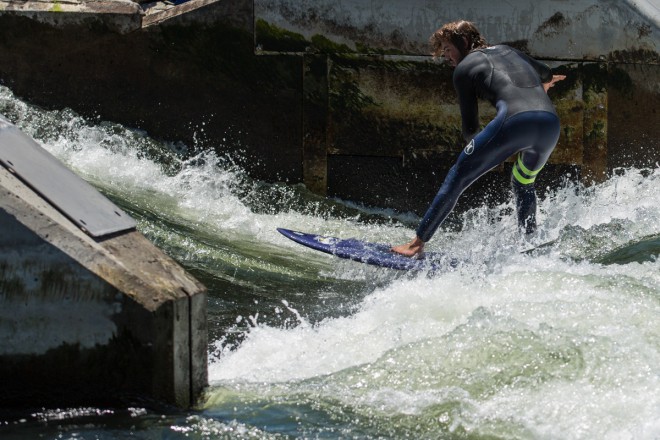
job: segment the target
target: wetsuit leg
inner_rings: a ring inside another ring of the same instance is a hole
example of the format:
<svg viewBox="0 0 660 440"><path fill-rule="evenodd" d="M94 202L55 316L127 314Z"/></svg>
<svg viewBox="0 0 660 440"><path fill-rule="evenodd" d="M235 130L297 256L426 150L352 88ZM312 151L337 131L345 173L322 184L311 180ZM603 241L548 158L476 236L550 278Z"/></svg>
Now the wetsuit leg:
<svg viewBox="0 0 660 440"><path fill-rule="evenodd" d="M521 163L529 170L537 170L533 177L534 178L553 150L559 135L559 122L557 116L549 112L535 111L519 113L505 121L506 105L502 102L498 102L498 115L486 128L475 137L460 155L456 163L451 169L416 231L419 238L425 242L429 240L454 207L459 197L469 186L486 172L498 165L517 152L521 152ZM516 191L521 197L521 206L518 211L520 216L531 225L530 221L535 221L536 198L532 181L520 181L522 188Z"/></svg>
<svg viewBox="0 0 660 440"><path fill-rule="evenodd" d="M498 139L501 135L507 111L506 103L502 101L497 104L498 112L496 118L492 121L467 145L459 156L455 165L451 168L438 192L417 229L416 234L424 242L428 241L433 235L439 226L454 208L460 196L472 183L489 170L496 166L510 156L498 146Z"/></svg>
<svg viewBox="0 0 660 440"><path fill-rule="evenodd" d="M518 222L519 227L524 230L526 234L530 234L536 232L536 220L537 200L534 183L526 184L522 184L516 180L515 176L512 173L512 178L511 183L514 194L517 212Z"/></svg>
<svg viewBox="0 0 660 440"><path fill-rule="evenodd" d="M536 177L543 167L554 149L559 137L560 127L558 118L554 115L549 113L537 114L535 121L528 121L528 127L533 128L537 134L536 139L532 147L519 153L513 166L511 180L517 210L518 224L520 229L524 230L526 234L534 233L537 226L536 222L537 200L534 184Z"/></svg>

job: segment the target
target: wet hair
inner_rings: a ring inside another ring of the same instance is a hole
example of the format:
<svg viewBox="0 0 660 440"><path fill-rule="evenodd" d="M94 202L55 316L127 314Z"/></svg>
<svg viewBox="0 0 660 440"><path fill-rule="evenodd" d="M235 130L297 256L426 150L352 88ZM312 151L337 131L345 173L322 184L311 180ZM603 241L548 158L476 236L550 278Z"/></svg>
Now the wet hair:
<svg viewBox="0 0 660 440"><path fill-rule="evenodd" d="M467 55L471 51L482 48L487 47L487 42L472 22L462 20L457 21L445 24L441 28L434 32L430 39L430 44L432 49L431 53L435 56L441 55L441 46L443 41L451 43L457 48L463 57Z"/></svg>

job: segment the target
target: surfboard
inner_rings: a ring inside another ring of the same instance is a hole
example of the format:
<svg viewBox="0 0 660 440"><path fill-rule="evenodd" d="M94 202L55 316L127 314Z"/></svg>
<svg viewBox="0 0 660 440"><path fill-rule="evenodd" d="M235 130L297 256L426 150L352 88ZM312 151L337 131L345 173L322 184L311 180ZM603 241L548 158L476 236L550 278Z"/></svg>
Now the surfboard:
<svg viewBox="0 0 660 440"><path fill-rule="evenodd" d="M278 232L297 243L315 250L330 254L341 258L376 266L400 270L426 270L433 271L441 268L456 267L458 260L447 258L445 254L433 252L425 254L423 258L416 259L397 254L390 250L391 246L386 244L373 243L353 238L343 239L335 237L306 233L277 227Z"/></svg>

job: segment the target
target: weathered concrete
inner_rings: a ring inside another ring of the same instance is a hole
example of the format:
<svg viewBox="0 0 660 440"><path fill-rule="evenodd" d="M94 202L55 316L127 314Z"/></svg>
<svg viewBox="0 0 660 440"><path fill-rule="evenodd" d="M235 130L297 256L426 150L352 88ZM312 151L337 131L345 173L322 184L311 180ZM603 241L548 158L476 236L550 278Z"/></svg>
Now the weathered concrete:
<svg viewBox="0 0 660 440"><path fill-rule="evenodd" d="M450 79L452 69L428 57L427 38L443 22L464 18L475 21L491 43L505 42L522 48L569 77L549 92L561 116L563 129L558 149L538 180L540 188L555 187L568 174L587 183L603 179L617 166L651 166L660 160L660 137L652 116L660 110L657 90L660 40L658 8L652 1L575 0L487 2L482 0L373 2L364 0L299 2L291 0L235 0L218 2L151 27L123 35L88 26L67 27L37 22L20 17L0 15L0 79L21 97L48 107L70 107L83 114L94 115L146 130L157 137L188 142L192 150L215 148L220 154L240 152L240 163L257 179L303 182L314 192L404 210L423 211L462 147L456 99ZM460 199L464 207L489 199L496 202L508 196L509 165L503 165L479 181ZM487 104L481 106L483 123L494 114Z"/></svg>
<svg viewBox="0 0 660 440"><path fill-rule="evenodd" d="M447 0L441 1L411 0L394 2L354 0L338 2L330 0L316 0L312 2L301 2L294 0L255 0L255 19L258 23L256 41L262 51L280 51L299 52L321 45L322 40L331 43L335 52L340 50L358 53L378 53L424 55L429 54L428 37L443 24L463 17L475 22L489 41L515 43L541 59L582 60L601 61L605 57L621 61L658 63L660 7L654 0L554 0L538 2L526 0L511 0L504 2L476 0Z"/></svg>
<svg viewBox="0 0 660 440"><path fill-rule="evenodd" d="M36 21L54 26L103 26L110 30L121 33L127 33L157 24L221 0L205 0L161 1L103 0L67 0L63 1L55 0L0 0L0 13L26 17Z"/></svg>
<svg viewBox="0 0 660 440"><path fill-rule="evenodd" d="M623 162L617 153L623 145L607 141L609 132L630 138L631 124L612 124L610 118L619 122L622 108L631 119L658 111L657 100L653 97L644 112L639 112L634 101L617 101L611 118L608 112L609 90L621 87L658 97L654 89L659 77L648 76L660 62L660 10L653 2L589 1L585 0L537 2L522 0L498 3L476 1L346 2L316 1L311 4L285 0L256 0L255 5L255 39L258 54L300 54L308 65L326 64L326 79L314 76L314 94L304 80L305 101L323 100L327 103L305 104L305 113L319 114L319 108L326 108L324 115L303 119L303 181L317 192L404 209L423 210L462 147L459 112L451 79L451 69L427 58L429 35L442 24L462 17L475 21L489 41L509 43L550 64L569 78L550 92L564 126L558 147L539 181L539 187L555 186L567 173L587 183L604 179L612 168L625 165L646 166L660 159L660 140L654 135L658 123L638 128L644 143L625 142L629 160ZM482 179L465 195L507 194L508 165L494 171L501 176ZM645 66L646 78L631 79L627 62ZM484 125L495 115L486 102L481 107Z"/></svg>
<svg viewBox="0 0 660 440"><path fill-rule="evenodd" d="M193 405L207 383L206 351L207 347L205 288L134 229L95 239L85 233L8 169L0 166L0 332L0 406L95 405L151 400L187 407ZM7 146L0 142L0 155Z"/></svg>
<svg viewBox="0 0 660 440"><path fill-rule="evenodd" d="M378 205L421 212L434 195L449 169L464 146L460 130L461 121L449 67L426 58L392 57L387 59L349 58L333 57L330 73L330 100L327 117L328 193L368 203L378 199ZM542 185L555 187L568 171L575 175L583 163L583 132L585 126L594 122L585 121L587 105L583 100L584 82L584 69L580 66L557 65L558 71L573 72L571 81L552 91L555 103L566 127L562 134L557 148L544 172ZM463 208L473 203L469 196L483 200L484 194L493 197L492 202L499 202L508 195L508 166L502 166L487 178L479 181L468 191ZM485 103L481 107L481 120L484 125L495 116L495 110ZM602 161L597 164L601 170L606 166ZM311 128L303 126L303 132L310 132ZM380 176L375 181L371 176ZM600 121L605 124L601 113Z"/></svg>

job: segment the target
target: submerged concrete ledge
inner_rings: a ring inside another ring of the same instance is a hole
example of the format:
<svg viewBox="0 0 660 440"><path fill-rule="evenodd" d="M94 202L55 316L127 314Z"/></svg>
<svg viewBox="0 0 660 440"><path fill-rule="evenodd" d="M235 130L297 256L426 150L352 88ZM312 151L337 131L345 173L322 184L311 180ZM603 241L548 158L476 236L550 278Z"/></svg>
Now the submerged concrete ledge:
<svg viewBox="0 0 660 440"><path fill-rule="evenodd" d="M204 287L133 228L102 237L93 237L85 233L62 212L39 195L10 169L0 166L0 352L0 407L66 405L99 405L140 401L152 401L186 407L193 405L207 383L207 365L206 293ZM0 160L7 150L4 124L0 129ZM34 142L24 134L24 142Z"/></svg>

